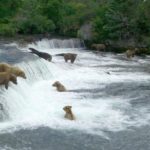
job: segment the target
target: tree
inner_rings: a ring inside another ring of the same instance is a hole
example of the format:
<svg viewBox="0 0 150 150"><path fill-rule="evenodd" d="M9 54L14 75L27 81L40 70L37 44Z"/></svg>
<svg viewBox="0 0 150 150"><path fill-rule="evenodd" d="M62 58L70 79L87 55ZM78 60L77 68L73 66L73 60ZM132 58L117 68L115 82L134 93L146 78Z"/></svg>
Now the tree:
<svg viewBox="0 0 150 150"><path fill-rule="evenodd" d="M17 27L19 33L25 34L29 34L42 33L53 31L55 28L55 26L52 20L48 19L47 16L42 15L40 4L38 0L31 0L29 1L24 1L23 4L15 18L14 23Z"/></svg>
<svg viewBox="0 0 150 150"><path fill-rule="evenodd" d="M141 42L145 43L143 44L145 45L149 45L150 47L150 37L149 39L150 35L150 15L149 17L150 11L150 1L143 1L145 2L141 2L138 7L136 23L135 30L136 28L136 36L138 37L138 41Z"/></svg>
<svg viewBox="0 0 150 150"><path fill-rule="evenodd" d="M138 7L141 0L125 0L127 1L121 0L111 0L110 2L106 3L104 4L106 5L100 5L99 9L97 10L96 17L94 21L94 25L93 25L95 33L96 33L96 38L98 38L100 40L108 40L106 39L115 40L124 40L135 37L134 36L134 30L133 28L135 27L137 15L137 7Z"/></svg>
<svg viewBox="0 0 150 150"><path fill-rule="evenodd" d="M1 0L0 3L0 35L14 35L16 33L16 29L12 22L13 18L17 13L19 8L21 5L21 1L15 0Z"/></svg>
<svg viewBox="0 0 150 150"><path fill-rule="evenodd" d="M71 3L67 3L64 7L62 22L62 24L60 26L61 33L66 34L68 34L72 36L77 36L77 32L80 27L81 26L84 15L84 11L86 7L84 4L80 3L79 3L69 2Z"/></svg>
<svg viewBox="0 0 150 150"><path fill-rule="evenodd" d="M42 8L41 6L42 14L42 15L46 16L50 21L51 19L56 27L56 30L59 30L59 25L61 24L63 15L63 7L64 5L63 0L47 0L43 1L45 2L41 1Z"/></svg>

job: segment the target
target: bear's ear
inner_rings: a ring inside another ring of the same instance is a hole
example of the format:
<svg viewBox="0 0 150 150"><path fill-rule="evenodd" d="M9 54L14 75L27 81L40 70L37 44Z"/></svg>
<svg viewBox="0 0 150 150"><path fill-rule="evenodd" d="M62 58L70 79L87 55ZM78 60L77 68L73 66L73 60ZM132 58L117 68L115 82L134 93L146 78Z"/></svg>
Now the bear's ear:
<svg viewBox="0 0 150 150"><path fill-rule="evenodd" d="M8 83L9 82L5 83L5 88L8 89Z"/></svg>

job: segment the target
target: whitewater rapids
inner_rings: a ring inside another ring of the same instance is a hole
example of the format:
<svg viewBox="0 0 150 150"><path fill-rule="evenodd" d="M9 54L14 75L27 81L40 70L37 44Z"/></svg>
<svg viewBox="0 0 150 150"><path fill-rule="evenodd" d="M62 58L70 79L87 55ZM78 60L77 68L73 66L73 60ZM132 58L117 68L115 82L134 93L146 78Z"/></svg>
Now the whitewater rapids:
<svg viewBox="0 0 150 150"><path fill-rule="evenodd" d="M150 64L149 57L144 59L136 57L132 60L127 60L123 54L118 55L110 53L94 53L85 49L83 41L73 39L69 40L50 40L44 39L38 42L30 44L22 48L15 43L8 44L7 47L16 46L18 53L22 53L28 55L20 61L15 63L15 55L13 61L13 63L21 68L25 71L28 80L18 78L18 86L11 83L8 91L1 87L0 92L0 102L4 105L5 111L1 112L3 120L0 123L0 132L9 132L27 128L31 129L41 127L48 127L52 129L63 130L77 130L89 133L102 135L104 131L120 131L128 129L131 127L137 127L150 124L150 106L141 104L147 97L150 89L147 84L150 84L150 76L147 68ZM52 62L45 61L34 55L29 53L28 47L36 48L40 51L50 53L53 57ZM63 52L77 53L78 56L74 64L69 63L65 63L63 58L54 55ZM62 108L67 105L72 105L72 110L78 120L75 121L69 121L64 118L64 112ZM55 81L59 81L64 84L68 91L69 92L59 93L52 85ZM141 105L132 105L135 103L140 101ZM5 54L4 49L1 48L0 52ZM9 54L12 48L6 52ZM146 86L147 89L142 89Z"/></svg>

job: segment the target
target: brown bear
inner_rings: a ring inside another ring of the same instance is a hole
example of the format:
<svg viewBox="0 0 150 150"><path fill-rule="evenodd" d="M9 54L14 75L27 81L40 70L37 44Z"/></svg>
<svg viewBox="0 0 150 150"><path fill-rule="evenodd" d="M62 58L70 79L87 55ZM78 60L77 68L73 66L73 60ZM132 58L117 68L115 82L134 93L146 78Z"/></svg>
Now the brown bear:
<svg viewBox="0 0 150 150"><path fill-rule="evenodd" d="M99 51L105 51L106 47L105 44L92 44L91 48L96 50Z"/></svg>
<svg viewBox="0 0 150 150"><path fill-rule="evenodd" d="M26 79L26 74L25 76L24 70L23 72L20 68L11 66L11 65L4 63L0 63L0 72L4 72L11 71L9 72L15 75L23 78Z"/></svg>
<svg viewBox="0 0 150 150"><path fill-rule="evenodd" d="M68 62L69 59L71 61L71 63L75 63L74 62L77 56L77 54L71 53L63 53L59 54L56 54L56 56L63 56L66 63L67 62Z"/></svg>
<svg viewBox="0 0 150 150"><path fill-rule="evenodd" d="M129 49L126 51L126 56L127 58L131 58L135 56L136 50L134 48L133 50Z"/></svg>
<svg viewBox="0 0 150 150"><path fill-rule="evenodd" d="M5 88L8 89L9 80L10 81L11 81L15 84L17 84L17 80L15 76L16 75L11 74L8 70L8 72L0 72L0 85L5 85Z"/></svg>
<svg viewBox="0 0 150 150"><path fill-rule="evenodd" d="M55 82L51 85L57 88L57 91L62 92L66 91L66 88L63 86L65 85L63 85L58 81Z"/></svg>
<svg viewBox="0 0 150 150"><path fill-rule="evenodd" d="M75 118L74 113L73 115L71 108L73 107L71 106L65 106L63 109L66 113L64 117L67 119L71 120L75 120Z"/></svg>

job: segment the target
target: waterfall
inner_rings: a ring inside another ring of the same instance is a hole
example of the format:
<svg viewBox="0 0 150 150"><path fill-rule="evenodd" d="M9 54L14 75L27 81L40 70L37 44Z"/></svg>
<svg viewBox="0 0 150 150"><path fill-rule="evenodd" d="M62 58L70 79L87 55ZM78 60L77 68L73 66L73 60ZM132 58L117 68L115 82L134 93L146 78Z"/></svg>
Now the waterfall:
<svg viewBox="0 0 150 150"><path fill-rule="evenodd" d="M22 128L31 128L45 126L56 129L69 130L67 129L81 130L89 133L102 134L102 130L115 131L123 130L131 126L138 126L149 123L150 115L149 117L148 109L144 109L143 107L136 109L132 107L131 103L133 94L129 88L129 83L134 88L132 85L138 86L150 81L149 75L145 72L141 72L142 67L140 68L141 65L150 62L147 60L137 60L129 62L124 59L120 59L122 56L112 54L102 55L98 55L88 51L84 51L84 42L77 39L62 40L54 39L52 40L45 39L29 44L25 47L21 48L14 43L5 46L10 48L13 44L13 49L9 48L12 53L15 44L17 47L16 52L20 53L17 59L21 57L22 61L13 62L14 65L19 67L26 72L27 80L18 77L18 86L11 83L9 85L9 89L5 91L4 87L0 87L0 102L4 107L4 111L0 117L1 121L0 126L0 131L16 130ZM49 53L53 56L52 62L49 62L30 53L28 49L30 46L41 51ZM69 63L65 63L63 58L55 56L56 53L69 52L77 53L78 55L77 59L74 64ZM64 118L64 112L62 108L67 105L71 105L74 113L77 119L76 121L69 121ZM69 91L62 93L57 92L55 88L51 85L57 80L63 83ZM1 53L5 53L4 48ZM110 71L110 75L106 73ZM131 114L126 113L131 111ZM141 115L144 120L141 120ZM12 55L14 58L16 55Z"/></svg>
<svg viewBox="0 0 150 150"><path fill-rule="evenodd" d="M32 47L36 49L40 49L38 50L43 51L50 49L67 49L65 50L70 49L85 49L85 45L83 40L77 39L63 39L65 40L57 39L50 39L52 40L47 39L43 39L39 41L37 41L27 45L27 47L23 48L19 47L16 43L11 44L11 45L15 45L16 46L20 49L26 50L24 49L31 47Z"/></svg>

